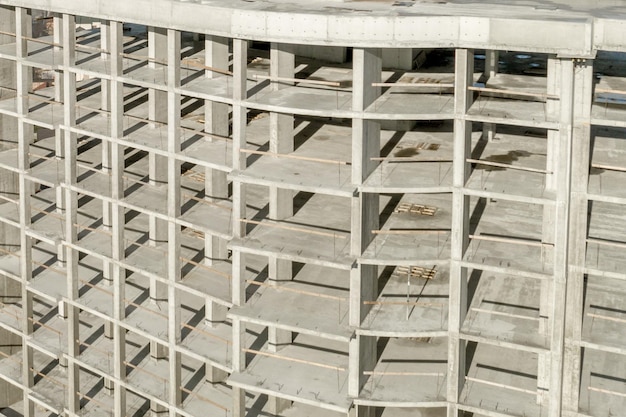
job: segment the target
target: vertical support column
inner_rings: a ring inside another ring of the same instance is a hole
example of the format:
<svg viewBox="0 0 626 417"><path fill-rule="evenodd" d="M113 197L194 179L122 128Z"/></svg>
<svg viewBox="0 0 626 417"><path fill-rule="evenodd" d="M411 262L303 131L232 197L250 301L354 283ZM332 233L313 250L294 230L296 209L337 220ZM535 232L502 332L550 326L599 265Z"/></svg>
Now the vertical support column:
<svg viewBox="0 0 626 417"><path fill-rule="evenodd" d="M488 80L493 78L497 75L498 71L499 51L495 50L487 50L485 54L485 66L482 79L484 79L485 85ZM483 123L483 137L490 142L496 140L496 124L492 123Z"/></svg>
<svg viewBox="0 0 626 417"><path fill-rule="evenodd" d="M233 171L245 170L246 164L246 154L239 151L246 147L247 108L243 102L247 97L247 40L233 39L233 112L232 123L233 145ZM246 233L246 224L239 219L246 219L246 190L245 184L238 180L233 180L233 238L243 238ZM233 252L232 301L234 305L243 305L245 301L245 272L246 268L245 255L235 248Z"/></svg>
<svg viewBox="0 0 626 417"><path fill-rule="evenodd" d="M24 119L28 114L29 109L28 94L30 89L29 68L22 62L27 56L27 42L25 38L28 34L28 28L31 23L30 19L25 8L15 7L16 54L17 58L16 67L16 81L17 95L16 100L18 116L17 127L19 180L18 178L19 197L20 247L20 267L22 310L22 383L27 388L34 386L34 376L31 370L33 366L33 350L27 340L33 332L33 298L27 286L32 277L32 240L26 233L26 229L31 227L31 188L25 176L30 171L29 148L33 136L32 128L25 123ZM35 414L33 401L28 397L28 392L24 389L23 394L24 409L23 413L25 417L31 417Z"/></svg>
<svg viewBox="0 0 626 417"><path fill-rule="evenodd" d="M353 48L353 111L365 111L380 95L380 87L374 87L371 83L380 82L382 67L382 51L378 49ZM379 156L380 144L380 125L377 121L367 120L362 117L355 117L352 121L352 183L356 188L372 173L378 164L371 158ZM373 238L372 230L379 228L379 195L372 193L356 193L351 200L351 255L356 258L361 255ZM350 325L359 326L369 311L362 302L374 300L378 292L378 268L374 265L355 264L350 272ZM355 337L349 343L349 395L358 396L361 388L367 382L363 372L372 370L376 363L376 337Z"/></svg>
<svg viewBox="0 0 626 417"><path fill-rule="evenodd" d="M554 226L559 233L555 233L554 258L554 270L552 292L550 346L550 383L549 387L550 407L548 416L553 417L561 416L563 381L563 362L566 292L566 285L568 277L569 235L570 218L569 205L571 185L572 142L574 115L573 101L574 95L574 64L572 59L562 59L560 65L561 69L560 74L561 85L560 98L560 119L558 143L559 150L556 165L556 209Z"/></svg>
<svg viewBox="0 0 626 417"><path fill-rule="evenodd" d="M547 156L546 161L545 190L549 195L556 193L558 187L557 172L559 168L558 161L560 152L559 147L560 130L547 130L547 137L546 152ZM547 338L552 329L551 316L553 293L553 282L547 279L541 281L539 311L539 332ZM561 83L561 60L554 57L549 57L547 65L547 95L560 96L562 90ZM554 204L547 204L543 206L542 227L542 242L554 245L556 230L556 210ZM550 358L550 352L538 353L538 387L546 389L550 386L551 363ZM546 99L546 116L549 121L559 121L560 109L560 100ZM547 273L553 272L553 257L544 248L543 267ZM544 396L538 399L543 405L548 398Z"/></svg>
<svg viewBox="0 0 626 417"><path fill-rule="evenodd" d="M224 137L229 137L229 105L206 100L204 106L205 132ZM205 66L225 71L229 70L229 38L207 35L205 39ZM221 199L227 199L229 195L227 173L216 169L205 168L205 200L214 201ZM216 261L228 258L227 241L216 236L205 234L204 264L211 265ZM205 305L205 316L207 324L213 327L222 322L226 319L227 307L207 299ZM212 383L223 381L226 375L222 370L213 367L207 363L205 367L207 380ZM208 78L215 78L219 76L216 72L207 69L204 74Z"/></svg>
<svg viewBox="0 0 626 417"><path fill-rule="evenodd" d="M496 76L498 72L499 52L498 50L487 50L485 57L485 66L484 75L490 79Z"/></svg>
<svg viewBox="0 0 626 417"><path fill-rule="evenodd" d="M229 105L205 100L205 132L224 137L229 137ZM229 67L229 38L207 35L205 41L205 66L227 71ZM228 198L228 181L227 172L209 168L205 168L205 196L209 201ZM228 258L226 240L205 233L205 264L212 265L215 260ZM218 78L218 73L207 69L204 74L208 78Z"/></svg>
<svg viewBox="0 0 626 417"><path fill-rule="evenodd" d="M233 109L232 124L233 146L232 154L233 156L232 167L234 171L246 169L246 155L240 152L246 145L247 109L244 102L247 97L247 55L248 41L240 39L233 39ZM246 267L245 254L235 248L232 254L232 304L239 306L245 304L246 299L245 290L245 281ZM246 226L240 219L246 218L246 191L245 184L238 180L233 180L233 238L243 238L246 233ZM233 372L242 372L246 366L246 355L243 350L246 346L245 340L246 332L246 324L234 317L232 322L233 336ZM232 390L233 400L233 417L242 417L246 416L245 395L245 390L233 386Z"/></svg>
<svg viewBox="0 0 626 417"><path fill-rule="evenodd" d="M471 153L471 141L472 123L465 120L465 115L473 100L472 92L467 88L473 84L474 54L472 50L457 49L455 60L455 109L454 132L453 177L453 196L450 278L449 302L448 341L448 384L447 388L448 408L448 417L458 416L458 404L460 392L464 383L465 373L465 353L466 343L460 337L460 331L467 312L467 270L460 265L468 245L469 223L469 198L464 192L464 188L471 171L471 166L466 161Z"/></svg>
<svg viewBox="0 0 626 417"><path fill-rule="evenodd" d="M63 18L59 15L55 14L53 17L53 25L54 29L53 36L53 41L55 45L53 48L54 55L55 57L62 53L62 49L59 45L63 42L62 36ZM55 93L54 97L54 101L61 103L63 100L63 74L59 71L55 71L54 76L54 89ZM57 158L62 158L64 154L63 137L63 131L59 128L55 128L55 154ZM60 215L64 214L65 201L64 200L63 190L60 184L56 184L56 212ZM59 245L57 252L57 257L61 265L64 261L65 256L63 247Z"/></svg>
<svg viewBox="0 0 626 417"><path fill-rule="evenodd" d="M168 251L168 307L169 371L169 404L177 407L181 405L182 398L181 391L181 355L177 347L181 341L181 305L180 298L174 285L181 280L181 262L180 258L181 242L181 226L174 221L181 216L181 161L175 157L181 150L181 94L175 91L180 85L181 34L178 30L167 29L167 79L168 123L167 128L168 134L167 185L168 189L167 210L169 218L167 231ZM169 413L170 417L176 417L177 415L174 409L170 408Z"/></svg>
<svg viewBox="0 0 626 417"><path fill-rule="evenodd" d="M587 187L590 167L591 105L593 98L593 61L581 60L575 67L573 96L573 121L570 210L570 231L569 274L567 281L565 321L564 372L563 397L564 412L568 412L573 415L579 412L578 406L580 394L580 374L582 363L580 343L582 336L582 332L584 308L585 277L584 270L585 265L588 213Z"/></svg>
<svg viewBox="0 0 626 417"><path fill-rule="evenodd" d="M269 149L271 153L291 153L294 149L294 115L270 112L270 140ZM270 51L270 76L274 78L295 78L295 57L292 45L272 43ZM273 186L269 186L269 218L276 220L283 220L293 216L293 191ZM292 261L280 259L271 254L268 258L268 270L270 279L274 282L292 279ZM290 331L269 327L268 334L269 350L275 352L292 342L293 335ZM279 413L289 406L291 402L278 399L270 399L274 406L275 413ZM294 83L274 80L271 87L274 92Z"/></svg>
<svg viewBox="0 0 626 417"><path fill-rule="evenodd" d="M294 149L294 119L293 115L271 112L270 117L270 153L291 153ZM292 45L272 43L270 51L270 76L277 78L295 78L295 57ZM273 186L269 186L269 194L270 218L276 220L282 220L293 216L293 191ZM270 255L268 269L270 278L277 281L292 279L292 265L291 261L280 260ZM294 83L279 81L272 81L272 88L273 92L282 89Z"/></svg>
<svg viewBox="0 0 626 417"><path fill-rule="evenodd" d="M101 55L101 59L105 62L105 66L110 66L112 61L110 54L111 50L110 45L110 25L108 21L102 21L100 27ZM103 78L100 81L101 104L100 109L110 114L111 107L110 102L110 81ZM111 144L107 141L101 141L102 153L102 160L101 164L103 173L108 176L111 176ZM110 232L112 223L111 216L111 205L109 201L103 200L102 205L103 230ZM105 260L103 263L103 276L106 282L110 285L112 284L112 264ZM108 117L104 113L102 117Z"/></svg>
<svg viewBox="0 0 626 417"><path fill-rule="evenodd" d="M148 68L155 70L164 67L164 63L168 57L168 38L167 29L155 27L148 27L148 51L149 59ZM153 88L148 88L149 119L155 122L151 127L162 130L163 123L168 122L168 115L175 109L169 108L170 103L167 92ZM149 185L154 186L164 186L168 180L168 171L167 158L150 151L148 155L149 163ZM149 214L149 244L154 246L167 240L168 234L166 221ZM163 283L151 278L150 283L150 297L152 302L165 301L167 296L167 286Z"/></svg>
<svg viewBox="0 0 626 417"><path fill-rule="evenodd" d="M125 382L126 378L126 348L126 330L118 324L126 317L125 300L125 271L119 264L125 257L124 231L125 227L125 210L119 203L124 198L124 183L123 178L125 161L124 148L116 141L123 137L123 123L124 99L123 82L119 79L123 74L122 62L123 42L123 23L115 21L110 21L110 50L111 62L110 107L111 163L111 194L112 198L111 209L112 254L113 306L113 360L113 375L116 381L114 388L114 417L122 417L126 415L126 392L125 387L117 381Z"/></svg>
<svg viewBox="0 0 626 417"><path fill-rule="evenodd" d="M64 109L65 187L65 225L66 257L67 297L71 302L78 298L78 264L79 254L77 250L70 246L77 244L77 230L74 226L77 222L78 199L77 192L68 187L77 185L77 136L68 129L76 125L76 74L68 70L75 65L76 57L75 53L76 37L75 15L63 14L63 47ZM78 342L79 337L79 309L72 303L67 306L68 355L71 359L78 357L80 346ZM68 394L67 405L70 412L76 414L80 411L80 398L78 394L80 390L79 367L74 361L68 361Z"/></svg>

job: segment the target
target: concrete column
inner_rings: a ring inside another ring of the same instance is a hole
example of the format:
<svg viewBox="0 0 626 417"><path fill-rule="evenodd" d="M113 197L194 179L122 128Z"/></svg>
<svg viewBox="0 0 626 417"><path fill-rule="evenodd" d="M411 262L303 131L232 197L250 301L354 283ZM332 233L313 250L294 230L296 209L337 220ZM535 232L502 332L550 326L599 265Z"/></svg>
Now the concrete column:
<svg viewBox="0 0 626 417"><path fill-rule="evenodd" d="M233 109L232 124L233 146L232 154L233 158L232 167L234 171L246 169L246 155L239 151L246 147L247 108L240 102L246 99L247 95L247 40L233 39ZM232 301L234 305L243 305L245 301L245 275L246 269L245 254L234 248L232 255L233 270L231 283ZM246 226L240 219L246 218L246 188L243 182L233 180L233 238L243 238L246 233Z"/></svg>
<svg viewBox="0 0 626 417"><path fill-rule="evenodd" d="M357 336L349 341L349 383L348 388L350 397L358 397L361 390L367 381L367 377L363 372L371 371L375 368L377 361L377 338L369 336Z"/></svg>
<svg viewBox="0 0 626 417"><path fill-rule="evenodd" d="M205 132L224 137L229 137L229 105L205 100ZM229 39L227 38L207 35L205 41L205 66L227 71L229 68ZM205 167L205 197L210 201L229 198L227 172ZM205 234L205 264L209 265L213 264L215 260L228 258L227 241L218 237ZM214 78L220 75L213 71L207 69L204 74L208 78Z"/></svg>
<svg viewBox="0 0 626 417"><path fill-rule="evenodd" d="M110 54L110 27L108 21L102 21L100 27L100 32L101 48L103 51L100 56L105 61L105 65L110 65L112 61ZM100 79L101 101L100 109L106 112L110 112L111 107L110 102L110 80ZM102 141L101 145L102 151L102 172L106 175L111 175L111 144L107 141ZM112 224L111 203L103 200L102 203L102 215L103 229L110 232ZM112 285L112 264L105 260L103 263L103 277L109 285ZM102 117L108 116L103 113Z"/></svg>
<svg viewBox="0 0 626 417"><path fill-rule="evenodd" d="M124 208L117 203L124 198L124 184L123 177L125 160L124 147L115 142L111 142L111 195L113 200L111 208L112 259L118 261L124 260L125 254L125 246L124 239L125 217ZM122 74L123 26L121 22L111 21L110 26L111 78L110 89L110 121L111 125L110 130L112 140L114 141L123 137L123 108L124 102L123 83L120 78ZM113 333L113 375L117 381L126 381L126 350L126 331L119 324L114 324ZM125 319L125 301L126 296L125 287L125 270L114 263L112 269L113 291L113 318L120 321ZM126 390L122 384L116 382L114 388L114 402L113 411L115 417L124 417L126 413Z"/></svg>
<svg viewBox="0 0 626 417"><path fill-rule="evenodd" d="M372 49L354 48L353 53L353 111L363 111L380 96L380 87L373 87L371 83L380 82L382 67L382 53L380 49ZM380 144L380 126L378 122L355 117L352 122L352 183L356 186L360 185L376 168L378 162L372 161L372 157L379 156ZM360 193L352 198L351 221L351 255L358 258L373 239L372 230L379 228L379 194ZM375 300L378 292L378 266L357 264L350 272L350 310L349 321L352 326L359 326L369 310L362 302ZM376 337L355 337L349 343L349 383L348 388L351 396L357 396L366 381L363 371L372 369L376 361Z"/></svg>
<svg viewBox="0 0 626 417"><path fill-rule="evenodd" d="M558 231L555 235L554 252L554 269L552 297L550 344L551 368L549 391L550 403L549 417L561 417L562 405L564 334L566 297L565 296L568 273L569 230L569 204L571 185L572 140L573 135L574 97L574 64L572 59L562 59L560 75L561 82L560 105L559 149L556 167L556 203L555 226Z"/></svg>
<svg viewBox="0 0 626 417"><path fill-rule="evenodd" d="M207 299L205 303L205 319L207 324L211 327L215 327L220 324L225 322L228 313L228 309L225 305L217 303L212 300Z"/></svg>
<svg viewBox="0 0 626 417"><path fill-rule="evenodd" d="M228 376L227 372L219 368L206 364L205 367L205 377L206 381L212 384L217 384L225 381Z"/></svg>
<svg viewBox="0 0 626 417"><path fill-rule="evenodd" d="M17 129L17 120L13 117L6 115L0 115L0 139L4 142L0 144L0 151L11 148L16 145ZM0 63L0 85L10 88L16 87L16 62L8 60L2 60ZM0 27L3 32L10 33L15 33L16 29L15 8L3 5L0 8ZM16 43L16 39L13 36L0 34L0 45ZM5 100L16 96L15 92L5 89L0 89L0 100Z"/></svg>
<svg viewBox="0 0 626 417"><path fill-rule="evenodd" d="M546 170L550 172L545 175L545 191L551 193L556 193L558 186L557 175L559 156L559 140L560 134L559 130L548 130L546 148L547 159ZM540 284L540 313L539 332L548 338L552 328L552 316L553 284L552 280L542 280ZM549 57L547 67L547 94L559 96L562 90L561 60L554 57ZM556 232L556 210L554 205L544 205L542 221L542 242L554 245ZM538 388L546 388L550 387L551 363L551 354L549 351L538 355ZM560 116L560 105L558 100L546 99L546 115L548 120L558 121ZM544 261L544 270L549 273L552 267L553 257L549 256L549 252L545 252ZM537 400L544 404L548 401L547 395Z"/></svg>
<svg viewBox="0 0 626 417"><path fill-rule="evenodd" d="M157 342L153 340L150 340L149 344L150 348L150 357L156 360L160 360L167 359L169 351L168 350L167 345Z"/></svg>
<svg viewBox="0 0 626 417"><path fill-rule="evenodd" d="M181 150L181 95L175 91L181 84L180 70L181 50L181 32L168 28L167 33L167 77L168 91L167 95L168 103L168 153L177 155ZM169 363L169 403L174 406L180 406L182 401L181 381L182 382L181 354L176 348L181 341L181 300L174 285L168 285L168 315ZM167 161L168 189L167 208L168 216L172 219L180 218L181 212L181 161L170 156ZM181 262L180 258L181 244L181 226L170 219L168 223L168 281L172 284L181 281ZM171 417L177 417L176 412L170 408L169 413Z"/></svg>
<svg viewBox="0 0 626 417"><path fill-rule="evenodd" d="M57 45L61 45L63 41L62 37L63 25L63 19L61 15L57 15L55 14L53 18L53 25L54 29L53 36L53 42ZM54 80L54 87L55 93L54 100L57 102L63 102L63 81L64 77L61 71L55 71ZM58 159L64 157L64 134L60 128L55 128L55 153ZM56 200L57 214L64 215L65 202L63 190L60 184L56 184ZM63 266L65 261L65 251L62 245L59 245L57 249L57 257L59 266ZM61 54L63 49L55 45L54 50L56 54Z"/></svg>
<svg viewBox="0 0 626 417"><path fill-rule="evenodd" d="M148 56L153 60L148 63L148 67L154 69L163 68L163 63L167 58L167 29L151 27L148 28ZM167 122L169 106L167 91L158 90L151 87L148 91L148 118L156 122L152 126L156 129L162 129L162 124ZM149 167L149 174L148 174L150 185L164 185L167 181L167 158L152 152L148 155ZM150 244L155 245L160 242L165 242L167 239L167 225L165 221L154 216L149 216L150 228ZM157 300L165 298L165 290L160 283L152 280L150 283L150 297Z"/></svg>
<svg viewBox="0 0 626 417"><path fill-rule="evenodd" d="M374 170L379 162L372 161L373 157L379 156L380 142L380 126L378 122L355 117L352 122L352 183L356 186L360 185ZM353 52L353 110L358 111L364 110L380 96L380 87L373 87L372 83L381 81L382 62L380 49L369 49L355 48ZM352 198L351 221L351 256L360 256L363 251L373 239L372 229L378 229L379 217L379 196L375 194L360 193ZM351 297L350 324L358 327L369 310L362 301L372 301L377 295L377 267L370 265L358 265L351 270Z"/></svg>
<svg viewBox="0 0 626 417"><path fill-rule="evenodd" d="M18 167L21 172L18 179L19 197L20 246L21 250L20 257L20 274L24 285L32 278L32 240L26 233L26 229L31 227L31 202L32 186L26 176L30 171L29 148L34 138L33 127L24 121L29 112L29 104L28 95L31 89L31 83L30 68L18 61L16 65L16 78L17 94L16 101L18 116L17 128L18 148ZM19 60L27 58L26 36L28 36L28 28L32 25L30 17L27 13L27 9L21 8L15 8L16 34L16 52Z"/></svg>
<svg viewBox="0 0 626 417"><path fill-rule="evenodd" d="M465 114L471 105L473 97L468 88L473 83L474 55L473 50L457 49L455 60L455 109L454 132L453 177L453 195L450 278L449 302L448 337L448 378L447 395L449 404L448 409L448 417L458 416L458 404L460 392L464 383L465 373L465 349L466 343L460 337L460 330L466 315L468 306L467 293L467 270L460 265L468 245L469 221L469 197L464 194L464 188L471 171L471 166L465 161L471 154L471 141L472 123L465 120Z"/></svg>
<svg viewBox="0 0 626 417"><path fill-rule="evenodd" d="M233 372L236 373L245 371L246 365L246 353L242 350L247 348L246 339L246 323L236 318L233 318L232 325L233 334L232 357L232 362ZM246 400L245 395L245 390L234 387L232 388L233 402L233 417L246 417L246 409L245 404Z"/></svg>
<svg viewBox="0 0 626 417"><path fill-rule="evenodd" d="M498 74L499 50L487 50L485 54L485 66L484 75L489 78L494 78Z"/></svg>
<svg viewBox="0 0 626 417"><path fill-rule="evenodd" d="M232 387L231 394L233 398L233 408L232 413L233 417L246 417L246 391L240 388Z"/></svg>
<svg viewBox="0 0 626 417"><path fill-rule="evenodd" d="M294 151L294 116L289 114L281 114L273 112L270 115L270 152L280 154L287 154ZM270 76L276 78L295 78L295 57L292 45L272 43L270 51ZM276 220L283 220L293 216L293 191L273 186L269 186L269 194L270 218ZM292 280L292 262L278 259L274 256L270 256L268 266L270 279L277 280ZM283 81L272 81L271 88L275 91L286 88L294 83Z"/></svg>
<svg viewBox="0 0 626 417"><path fill-rule="evenodd" d="M580 375L582 365L581 350L579 342L582 338L582 332L584 308L584 281L585 277L583 270L585 264L588 212L587 188L590 164L590 133L591 105L593 98L593 62L582 60L574 66L573 111L572 154L571 167L570 226L569 275L567 281L567 301L565 315L563 389L563 413L578 413L581 380Z"/></svg>
<svg viewBox="0 0 626 417"><path fill-rule="evenodd" d="M481 80L486 83L497 75L498 69L499 51L495 50L487 50L485 53L485 66L483 74ZM497 140L496 135L496 124L492 123L483 123L483 138L490 142Z"/></svg>
<svg viewBox="0 0 626 417"><path fill-rule="evenodd" d="M76 28L75 15L63 14L63 43L64 87L63 91L64 99L64 125L73 127L76 123L76 75L68 70L75 65ZM65 185L77 185L77 135L67 130L64 135L65 146ZM77 223L78 197L76 192L65 188L65 239L70 244L75 244L77 240L77 228L73 225ZM67 298L72 301L78 299L78 262L79 252L67 245L66 254ZM67 371L68 377L67 400L68 408L71 413L78 413L80 409L80 396L79 365L69 361ZM68 314L67 321L68 353L69 357L79 357L80 346L77 341L79 337L79 309L70 303L67 310Z"/></svg>
<svg viewBox="0 0 626 417"><path fill-rule="evenodd" d="M270 152L278 154L283 153L287 154L294 151L294 119L293 115L271 112L270 117ZM270 76L277 78L295 78L295 58L292 45L272 43L270 51ZM269 186L269 218L276 220L282 220L293 216L293 191L273 186ZM280 259L275 256L268 256L268 263L269 278L274 281L292 280L292 261ZM269 350L274 352L292 342L292 332L271 327L268 330ZM290 406L290 402L277 398L270 398L270 402L274 405L275 412L278 413ZM284 88L294 83L282 81L273 81L271 88L276 91Z"/></svg>
<svg viewBox="0 0 626 417"><path fill-rule="evenodd" d="M167 29L154 27L148 27L148 54L151 59L147 66L152 69L163 68L163 64L167 59L168 46L167 41ZM169 108L168 92L153 88L149 88L148 94L149 119L158 122L151 125L156 129L162 129L162 124L167 122L169 110L175 111ZM153 186L164 185L168 180L168 171L167 158L150 151L148 156L149 162L149 184ZM149 215L149 243L154 246L167 240L167 222L153 215ZM167 286L161 282L150 278L150 297L153 302L165 301L167 297Z"/></svg>
<svg viewBox="0 0 626 417"><path fill-rule="evenodd" d="M406 48L386 48L382 50L382 64L383 68L402 70L411 71L414 67L414 62L419 59L422 55L426 55L426 51L422 49Z"/></svg>
<svg viewBox="0 0 626 417"><path fill-rule="evenodd" d="M267 411L273 416L279 416L286 410L291 407L293 402L287 399L269 395L268 398L267 406Z"/></svg>
<svg viewBox="0 0 626 417"><path fill-rule="evenodd" d="M167 59L167 30L163 28L148 27L148 55L153 61L148 62L148 67L154 69L163 67L162 63ZM163 123L167 122L168 112L168 97L166 91L149 88L148 93L149 119L158 122L151 126L161 129ZM150 153L149 156L149 179L151 185L164 184L167 180L167 171L166 157ZM167 237L166 223L162 220L150 215L150 239L152 245L156 242L164 242Z"/></svg>
<svg viewBox="0 0 626 417"><path fill-rule="evenodd" d="M114 323L110 321L105 321L103 325L103 333L105 337L109 339L113 339L114 337Z"/></svg>
<svg viewBox="0 0 626 417"><path fill-rule="evenodd" d="M28 339L33 331L33 300L32 295L27 289L27 282L32 279L32 240L25 233L25 228L31 225L31 191L25 173L30 171L28 151L33 138L32 129L27 126L23 119L28 113L28 100L27 95L30 90L28 68L20 61L27 57L26 41L25 37L28 36L31 21L26 9L17 7L13 10L2 7L3 16L14 22L16 53L18 60L14 68L8 70L6 75L15 80L17 93L16 99L18 118L12 121L6 116L2 116L2 134L14 132L18 139L18 167L21 171L18 178L19 200L20 208L19 212L20 232L20 268L22 307L22 384L28 388L34 386L34 376L31 369L34 365L33 356L33 350L28 344ZM23 403L23 413L25 417L33 417L35 413L33 402L29 399L27 391L23 389L22 393ZM14 392L8 385L2 384L4 390L13 396L19 396L19 392Z"/></svg>
<svg viewBox="0 0 626 417"><path fill-rule="evenodd" d="M546 149L546 169L549 173L545 175L545 190L549 193L555 193L558 185L556 175L559 156L559 130L548 130ZM552 307L552 282L544 279L541 283L541 292L539 306L539 332L547 336L551 332L550 320L551 322L550 311ZM548 60L547 94L557 96L561 95L561 60L551 56ZM542 242L553 244L556 232L555 221L556 212L554 205L548 205L543 206L542 231ZM558 121L560 112L558 100L546 99L546 118L551 121ZM549 273L553 259L546 254L543 259L545 271ZM544 377L548 378L550 366L548 355L539 359L548 363L543 367L546 371Z"/></svg>
<svg viewBox="0 0 626 417"><path fill-rule="evenodd" d="M287 330L279 329L275 327L268 327L268 350L271 352L276 352L288 345L292 343L293 339L293 332Z"/></svg>

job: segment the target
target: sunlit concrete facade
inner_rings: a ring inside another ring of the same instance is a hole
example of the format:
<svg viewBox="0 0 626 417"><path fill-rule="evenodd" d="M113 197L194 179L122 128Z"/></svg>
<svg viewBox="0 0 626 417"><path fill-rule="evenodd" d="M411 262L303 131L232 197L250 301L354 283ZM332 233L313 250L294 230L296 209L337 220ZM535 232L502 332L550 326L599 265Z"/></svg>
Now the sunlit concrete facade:
<svg viewBox="0 0 626 417"><path fill-rule="evenodd" d="M626 408L626 259L626 190L626 50L625 18L619 2L530 2L526 4L390 1L137 1L0 0L0 413L6 416L221 416L546 417L621 416Z"/></svg>

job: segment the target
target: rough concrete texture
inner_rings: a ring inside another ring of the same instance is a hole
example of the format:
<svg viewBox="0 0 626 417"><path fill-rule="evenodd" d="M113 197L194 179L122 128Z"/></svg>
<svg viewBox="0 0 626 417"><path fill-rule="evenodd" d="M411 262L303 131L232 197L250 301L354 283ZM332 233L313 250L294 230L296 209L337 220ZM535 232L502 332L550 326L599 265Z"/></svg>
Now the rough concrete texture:
<svg viewBox="0 0 626 417"><path fill-rule="evenodd" d="M625 221L624 210L626 55L621 28L624 13L618 2L542 2L286 1L114 1L0 0L0 200L0 411L3 415L138 416L423 417L610 417L626 410ZM33 92L33 68L52 73L50 84Z"/></svg>

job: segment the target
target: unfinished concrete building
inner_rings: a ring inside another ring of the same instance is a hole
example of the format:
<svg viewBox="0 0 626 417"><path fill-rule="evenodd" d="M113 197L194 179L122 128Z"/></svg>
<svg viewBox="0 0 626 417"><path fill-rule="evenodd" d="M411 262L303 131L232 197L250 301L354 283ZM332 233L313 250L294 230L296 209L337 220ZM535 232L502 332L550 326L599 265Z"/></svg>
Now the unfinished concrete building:
<svg viewBox="0 0 626 417"><path fill-rule="evenodd" d="M5 416L336 417L596 417L625 416L626 405L626 188L626 12L620 1L467 1L211 0L0 0L0 414Z"/></svg>

